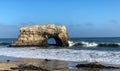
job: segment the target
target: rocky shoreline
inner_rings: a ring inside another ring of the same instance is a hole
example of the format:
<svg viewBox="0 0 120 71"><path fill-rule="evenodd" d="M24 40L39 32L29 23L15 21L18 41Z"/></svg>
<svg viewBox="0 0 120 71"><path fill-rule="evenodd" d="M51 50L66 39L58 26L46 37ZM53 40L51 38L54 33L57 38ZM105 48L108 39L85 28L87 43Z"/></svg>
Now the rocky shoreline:
<svg viewBox="0 0 120 71"><path fill-rule="evenodd" d="M120 67L107 66L100 64L91 63L87 64L77 64L76 67L78 68L82 67L93 68L99 68L112 69L120 69Z"/></svg>

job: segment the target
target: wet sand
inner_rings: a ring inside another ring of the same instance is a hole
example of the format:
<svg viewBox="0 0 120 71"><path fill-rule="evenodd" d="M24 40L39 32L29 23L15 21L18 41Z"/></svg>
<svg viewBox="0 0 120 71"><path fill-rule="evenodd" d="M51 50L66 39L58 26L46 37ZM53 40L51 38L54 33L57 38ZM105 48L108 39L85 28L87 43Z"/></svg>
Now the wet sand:
<svg viewBox="0 0 120 71"><path fill-rule="evenodd" d="M36 59L22 58L15 58L17 59L10 57L6 57L6 60L4 55L3 59L4 57L4 61L1 61L0 64L0 71L43 71L41 70L26 70L12 69L13 68L18 68L18 66L23 65L31 65L42 68L43 69L50 71L120 71L120 69L109 69L95 68L89 68L81 67L83 68L78 68L74 67L79 63L73 62L61 61L55 60L41 59Z"/></svg>
<svg viewBox="0 0 120 71"><path fill-rule="evenodd" d="M77 69L69 69L69 66L68 68L69 65L68 64L70 63L68 62L61 61L55 60L41 59L36 59L22 58L18 58L15 60L14 58L10 59L8 58L10 57L6 57L6 59L5 58L4 56L4 58L6 60L3 61L0 62L0 71L19 71L17 70L13 70L10 68L14 68L19 66L20 65L31 65L43 68L44 69L51 71L80 71ZM25 70L28 71L32 71L30 70Z"/></svg>

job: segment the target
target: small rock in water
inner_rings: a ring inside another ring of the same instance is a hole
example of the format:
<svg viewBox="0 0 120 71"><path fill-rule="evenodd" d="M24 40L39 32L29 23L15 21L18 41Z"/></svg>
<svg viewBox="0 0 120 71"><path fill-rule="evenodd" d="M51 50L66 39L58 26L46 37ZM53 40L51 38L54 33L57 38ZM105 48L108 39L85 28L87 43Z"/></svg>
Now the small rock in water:
<svg viewBox="0 0 120 71"><path fill-rule="evenodd" d="M7 61L8 62L10 62L9 58Z"/></svg>
<svg viewBox="0 0 120 71"><path fill-rule="evenodd" d="M45 59L45 61L51 61L49 59Z"/></svg>

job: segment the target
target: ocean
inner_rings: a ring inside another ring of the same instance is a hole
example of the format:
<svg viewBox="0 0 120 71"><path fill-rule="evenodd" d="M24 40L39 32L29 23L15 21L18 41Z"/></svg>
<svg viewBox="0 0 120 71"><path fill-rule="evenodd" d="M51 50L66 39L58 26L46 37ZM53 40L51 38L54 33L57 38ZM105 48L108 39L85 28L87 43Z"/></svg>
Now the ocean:
<svg viewBox="0 0 120 71"><path fill-rule="evenodd" d="M120 37L106 37L108 38L102 37L98 37L100 38L71 38L71 41L69 41L69 47L65 47L63 48L55 46L50 46L46 48L35 47L23 48L17 48L9 47L9 45L17 40L16 38L8 38L0 39L0 56L5 56L19 58L27 58L44 59L60 60L65 61L71 61L77 63L77 62L82 63L93 63L102 64L108 66L120 67ZM55 43L54 39L52 39L47 42L51 44ZM0 61L5 60L0 58Z"/></svg>

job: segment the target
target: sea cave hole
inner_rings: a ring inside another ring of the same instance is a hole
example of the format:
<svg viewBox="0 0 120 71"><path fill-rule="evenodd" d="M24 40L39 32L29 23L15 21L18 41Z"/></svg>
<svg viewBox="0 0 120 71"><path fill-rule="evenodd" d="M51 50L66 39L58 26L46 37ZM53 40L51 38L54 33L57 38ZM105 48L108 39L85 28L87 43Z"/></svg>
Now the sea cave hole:
<svg viewBox="0 0 120 71"><path fill-rule="evenodd" d="M53 38L49 38L48 41L48 45L51 46L56 46L57 44L56 45L56 40Z"/></svg>

